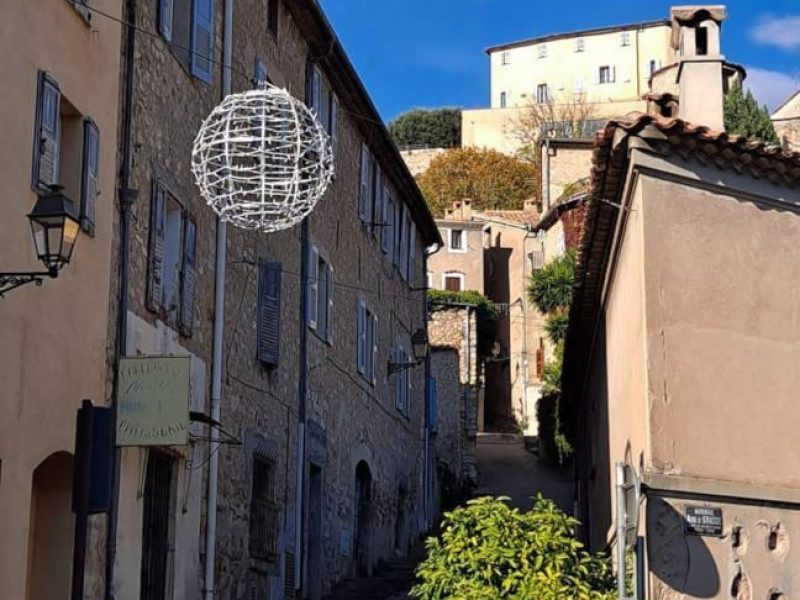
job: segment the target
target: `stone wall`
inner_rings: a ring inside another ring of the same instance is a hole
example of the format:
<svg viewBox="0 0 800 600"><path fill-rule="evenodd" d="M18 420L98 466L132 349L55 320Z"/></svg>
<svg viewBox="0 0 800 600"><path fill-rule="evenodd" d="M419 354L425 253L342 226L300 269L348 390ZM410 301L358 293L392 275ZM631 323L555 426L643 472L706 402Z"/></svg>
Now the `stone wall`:
<svg viewBox="0 0 800 600"><path fill-rule="evenodd" d="M401 154L410 172L416 177L427 171L431 161L440 155L446 152L446 148L420 148L418 149L412 149L402 150Z"/></svg>

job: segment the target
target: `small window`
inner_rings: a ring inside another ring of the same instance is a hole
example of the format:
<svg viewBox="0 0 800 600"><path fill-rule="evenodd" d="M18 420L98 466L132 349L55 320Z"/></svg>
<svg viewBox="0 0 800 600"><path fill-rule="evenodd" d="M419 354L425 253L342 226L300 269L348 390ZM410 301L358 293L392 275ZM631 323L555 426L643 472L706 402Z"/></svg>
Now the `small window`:
<svg viewBox="0 0 800 600"><path fill-rule="evenodd" d="M215 0L182 0L177 2L173 0L158 0L157 24L159 33L170 43L170 49L180 63L196 77L208 83L212 81L215 43L214 32Z"/></svg>
<svg viewBox="0 0 800 600"><path fill-rule="evenodd" d="M464 238L464 230L452 229L450 232L450 249L460 251L465 249Z"/></svg>
<svg viewBox="0 0 800 600"><path fill-rule="evenodd" d="M374 188L372 184L372 170L374 167L374 161L367 145L362 143L360 163L359 213L359 217L363 223L369 225L372 221L372 207L373 203L372 196L374 192Z"/></svg>
<svg viewBox="0 0 800 600"><path fill-rule="evenodd" d="M539 59L547 57L547 45L545 44L540 44L537 48L537 54Z"/></svg>
<svg viewBox="0 0 800 600"><path fill-rule="evenodd" d="M503 51L501 54L501 64L504 65L508 65L511 63L511 59L510 52L508 51Z"/></svg>
<svg viewBox="0 0 800 600"><path fill-rule="evenodd" d="M500 93L500 108L506 108L507 106L507 95L505 91L504 91Z"/></svg>
<svg viewBox="0 0 800 600"><path fill-rule="evenodd" d="M280 4L279 0L269 0L268 5L267 26L270 33L277 38L278 34L279 16L279 12Z"/></svg>
<svg viewBox="0 0 800 600"><path fill-rule="evenodd" d="M598 70L598 84L609 84L614 82L614 69L610 66L601 66Z"/></svg>
<svg viewBox="0 0 800 600"><path fill-rule="evenodd" d="M696 54L699 56L703 56L708 54L708 27L697 27L695 30L695 40Z"/></svg>
<svg viewBox="0 0 800 600"><path fill-rule="evenodd" d="M581 53L580 52L585 52L585 39L583 38L578 38L575 42L575 52Z"/></svg>
<svg viewBox="0 0 800 600"><path fill-rule="evenodd" d="M574 81L573 89L574 93L579 94L584 93L585 91L585 83L583 78L579 78Z"/></svg>
<svg viewBox="0 0 800 600"><path fill-rule="evenodd" d="M621 32L621 45L624 46L629 46L630 44L630 32Z"/></svg>
<svg viewBox="0 0 800 600"><path fill-rule="evenodd" d="M376 363L378 343L378 339L377 316L369 309L364 301L359 300L357 306L357 370L361 376L373 385L376 383Z"/></svg>
<svg viewBox="0 0 800 600"><path fill-rule="evenodd" d="M446 273L443 278L444 280L444 289L448 291L457 292L463 291L464 285L464 275L460 273Z"/></svg>
<svg viewBox="0 0 800 600"><path fill-rule="evenodd" d="M253 460L251 504L250 509L249 553L252 558L268 562L275 562L277 558L277 541L280 524L279 520L280 508L277 499L275 481L276 461L260 456L254 456Z"/></svg>
<svg viewBox="0 0 800 600"><path fill-rule="evenodd" d="M549 102L550 99L549 88L547 84L538 84L536 93L537 103L541 104Z"/></svg>
<svg viewBox="0 0 800 600"><path fill-rule="evenodd" d="M333 269L327 260L321 255L316 247L311 246L309 251L308 293L307 298L309 305L308 309L309 319L309 327L316 332L321 339L330 343L332 339L332 329L331 318L333 299Z"/></svg>

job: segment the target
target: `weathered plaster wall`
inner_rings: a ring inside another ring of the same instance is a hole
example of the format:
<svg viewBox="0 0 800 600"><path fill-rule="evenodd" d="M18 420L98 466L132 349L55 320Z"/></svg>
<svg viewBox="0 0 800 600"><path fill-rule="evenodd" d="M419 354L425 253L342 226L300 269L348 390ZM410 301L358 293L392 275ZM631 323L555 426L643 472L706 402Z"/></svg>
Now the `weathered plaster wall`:
<svg viewBox="0 0 800 600"><path fill-rule="evenodd" d="M472 290L484 293L484 236L481 225L472 222L456 220L436 220L440 233L444 241L444 246L429 258L428 265L428 273L432 289L445 289L445 275L451 273L463 275L463 290ZM449 238L451 230L463 230L464 250L449 249Z"/></svg>

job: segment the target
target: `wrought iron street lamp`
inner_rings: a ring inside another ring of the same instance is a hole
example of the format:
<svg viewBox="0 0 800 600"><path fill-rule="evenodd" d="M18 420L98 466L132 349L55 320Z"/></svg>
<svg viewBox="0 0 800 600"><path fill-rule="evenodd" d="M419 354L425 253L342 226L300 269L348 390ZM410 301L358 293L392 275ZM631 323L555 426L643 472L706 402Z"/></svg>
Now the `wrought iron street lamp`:
<svg viewBox="0 0 800 600"><path fill-rule="evenodd" d="M79 220L73 203L62 193L60 188L54 187L50 193L39 197L32 211L28 216L38 259L44 264L47 270L38 272L0 272L0 298L9 291L29 283L41 285L45 277L55 278L63 266L69 263L77 236L80 230Z"/></svg>
<svg viewBox="0 0 800 600"><path fill-rule="evenodd" d="M420 328L411 336L411 340L414 357L414 361L401 363L389 362L388 367L389 374L400 372L409 368L419 366L424 360L428 352L429 341L425 329Z"/></svg>

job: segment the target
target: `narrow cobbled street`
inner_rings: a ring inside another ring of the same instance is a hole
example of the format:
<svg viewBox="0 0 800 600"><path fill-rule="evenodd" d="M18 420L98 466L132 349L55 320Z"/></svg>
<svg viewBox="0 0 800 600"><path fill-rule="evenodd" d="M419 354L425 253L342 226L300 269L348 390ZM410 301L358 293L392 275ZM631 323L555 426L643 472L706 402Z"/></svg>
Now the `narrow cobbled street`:
<svg viewBox="0 0 800 600"><path fill-rule="evenodd" d="M512 506L525 510L531 507L533 498L539 493L555 502L562 511L572 513L572 478L570 470L560 471L547 465L526 448L522 436L504 433L480 433L477 438L478 486L474 496L508 496ZM424 557L424 548L419 548L407 557L392 559L372 577L345 580L336 587L326 600L407 600L409 591L414 581L414 570Z"/></svg>

